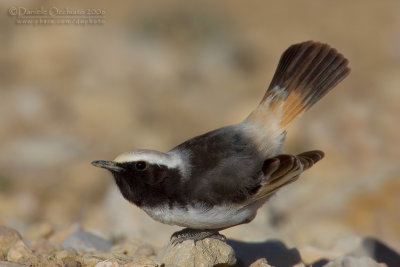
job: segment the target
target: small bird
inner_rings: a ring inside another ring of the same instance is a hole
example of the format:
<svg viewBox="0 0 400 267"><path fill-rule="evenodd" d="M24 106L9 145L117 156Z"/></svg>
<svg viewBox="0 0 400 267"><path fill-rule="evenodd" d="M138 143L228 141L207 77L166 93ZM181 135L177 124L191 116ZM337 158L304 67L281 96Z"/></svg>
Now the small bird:
<svg viewBox="0 0 400 267"><path fill-rule="evenodd" d="M348 60L328 45L312 41L291 45L282 55L272 80L261 102L242 122L217 129L190 139L177 146L166 153L150 150L134 150L120 154L112 161L93 161L92 165L110 170L124 198L136 205L154 219L165 224L181 226L187 228L173 234L171 238L173 243L179 243L187 239L197 241L208 237L225 239L218 231L234 226L247 223L254 219L259 208L279 189L297 180L300 174L322 158L325 154L319 150L305 152L297 155L283 154L282 148L288 126L293 120L311 107L349 74Z"/></svg>

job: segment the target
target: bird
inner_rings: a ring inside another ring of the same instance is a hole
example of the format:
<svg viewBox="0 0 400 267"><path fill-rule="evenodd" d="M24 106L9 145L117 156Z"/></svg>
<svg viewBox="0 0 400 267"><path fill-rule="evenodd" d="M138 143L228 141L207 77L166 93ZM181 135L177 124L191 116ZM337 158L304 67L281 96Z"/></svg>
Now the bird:
<svg viewBox="0 0 400 267"><path fill-rule="evenodd" d="M171 241L175 244L188 240L198 241L207 238L226 239L219 231L235 226L251 222L256 216L258 209L280 189L297 180L302 172L308 169L325 156L321 150L313 150L295 155L283 153L283 145L288 127L293 120L309 109L349 74L348 60L335 49L324 43L313 41L307 41L292 45L283 52L272 80L262 100L250 114L239 123L219 128L192 138L174 147L166 153L147 149L139 149L122 153L112 161L101 160L93 161L92 165L106 169L111 172L118 187L124 198L143 210L152 218L164 224L181 226L185 228L171 235Z"/></svg>

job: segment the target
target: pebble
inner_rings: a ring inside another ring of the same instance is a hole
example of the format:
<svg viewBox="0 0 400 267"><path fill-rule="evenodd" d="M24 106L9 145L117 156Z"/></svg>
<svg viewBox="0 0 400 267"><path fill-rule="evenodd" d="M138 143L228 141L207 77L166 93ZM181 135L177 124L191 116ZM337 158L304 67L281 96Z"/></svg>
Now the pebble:
<svg viewBox="0 0 400 267"><path fill-rule="evenodd" d="M0 260L5 260L6 258L10 248L18 241L22 239L21 235L15 230L11 228L0 226Z"/></svg>
<svg viewBox="0 0 400 267"><path fill-rule="evenodd" d="M83 231L79 231L74 233L66 238L61 244L62 248L66 249L68 248L72 248L78 251L92 252L97 251L101 251L106 252L110 250L113 244L107 240L88 232Z"/></svg>
<svg viewBox="0 0 400 267"><path fill-rule="evenodd" d="M200 266L204 267L218 265L234 265L236 261L234 250L226 243L220 240L212 238L208 238L198 241L194 244L193 240L188 240L175 245L169 244L161 254L160 259L162 263L180 266Z"/></svg>

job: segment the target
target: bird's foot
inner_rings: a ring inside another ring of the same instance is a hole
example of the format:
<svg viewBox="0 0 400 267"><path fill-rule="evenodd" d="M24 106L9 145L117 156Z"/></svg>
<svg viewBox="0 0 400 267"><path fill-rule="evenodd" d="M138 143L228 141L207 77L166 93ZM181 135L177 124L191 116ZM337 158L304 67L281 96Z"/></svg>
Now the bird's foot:
<svg viewBox="0 0 400 267"><path fill-rule="evenodd" d="M174 245L181 243L184 241L189 240L193 240L195 245L197 241L198 241L202 240L206 238L212 238L220 240L224 242L226 242L226 238L225 236L220 234L217 230L199 230L187 228L183 229L183 230L173 233L171 237L170 242Z"/></svg>

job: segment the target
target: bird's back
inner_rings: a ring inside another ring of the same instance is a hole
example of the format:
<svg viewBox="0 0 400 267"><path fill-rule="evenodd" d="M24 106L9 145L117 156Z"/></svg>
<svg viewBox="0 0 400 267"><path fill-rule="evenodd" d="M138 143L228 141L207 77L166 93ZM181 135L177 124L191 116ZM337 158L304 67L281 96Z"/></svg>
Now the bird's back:
<svg viewBox="0 0 400 267"><path fill-rule="evenodd" d="M223 127L218 129L190 139L171 150L172 153L177 153L184 155L186 163L189 168L187 174L183 177L184 181L184 190L190 200L201 201L208 205L214 205L226 201L241 202L249 196L249 192L256 189L260 175L265 156L259 153L251 139L239 124Z"/></svg>

